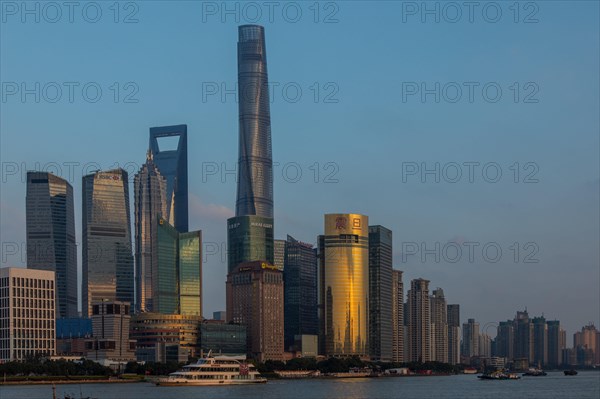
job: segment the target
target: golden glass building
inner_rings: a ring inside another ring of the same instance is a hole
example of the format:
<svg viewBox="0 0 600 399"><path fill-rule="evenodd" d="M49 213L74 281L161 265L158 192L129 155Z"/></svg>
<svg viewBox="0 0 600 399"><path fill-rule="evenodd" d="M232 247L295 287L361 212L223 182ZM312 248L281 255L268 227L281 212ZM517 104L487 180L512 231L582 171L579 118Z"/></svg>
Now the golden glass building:
<svg viewBox="0 0 600 399"><path fill-rule="evenodd" d="M328 356L368 356L369 324L368 318L369 290L369 249L368 217L360 214L325 214L325 235L319 238L319 304L321 331L321 338L324 345L321 350Z"/></svg>

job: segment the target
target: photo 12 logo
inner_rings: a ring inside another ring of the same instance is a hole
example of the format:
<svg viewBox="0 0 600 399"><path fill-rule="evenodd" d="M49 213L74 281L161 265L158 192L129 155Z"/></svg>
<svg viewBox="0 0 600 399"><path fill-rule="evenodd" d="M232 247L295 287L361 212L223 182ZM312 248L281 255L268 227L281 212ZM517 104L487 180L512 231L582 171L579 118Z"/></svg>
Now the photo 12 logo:
<svg viewBox="0 0 600 399"><path fill-rule="evenodd" d="M3 81L1 84L1 102L4 103L72 103L80 102L89 103L97 103L103 100L115 103L133 104L140 103L138 96L140 89L136 82L113 82L106 84L92 81L84 82L73 81L61 82L54 81L48 82L29 82Z"/></svg>
<svg viewBox="0 0 600 399"><path fill-rule="evenodd" d="M336 104L340 102L339 95L340 88L338 84L332 81L324 82L312 82L309 84L305 84L297 82L283 82L271 81L267 84L259 84L252 82L242 87L237 83L217 82L202 82L201 93L202 91L202 103L208 103L212 101L221 103L234 102L239 103L240 100L251 103L257 103L261 101L263 93L267 92L269 96L269 103L282 102L294 104L304 101L309 102L327 104Z"/></svg>
<svg viewBox="0 0 600 399"><path fill-rule="evenodd" d="M497 103L504 99L516 103L535 104L540 102L538 95L540 90L539 85L535 82L530 81L522 83L518 82L513 82L509 84L503 84L491 81L485 82L472 81L458 82L454 81L450 82L444 82L407 81L402 82L401 91L402 103L416 102L427 103L473 103L477 102L492 103Z"/></svg>
<svg viewBox="0 0 600 399"><path fill-rule="evenodd" d="M63 23L89 23L94 24L103 21L115 23L135 24L139 22L138 15L140 9L138 2L128 1L104 1L94 2L66 1L0 1L0 7L1 19L2 23L46 23L50 24Z"/></svg>
<svg viewBox="0 0 600 399"><path fill-rule="evenodd" d="M535 183L539 183L538 175L540 168L536 162L513 162L512 164L504 166L497 162L464 161L460 162L417 162L411 161L409 162L402 162L401 169L402 183L416 182L425 183L462 183L460 182L475 183L481 181L487 183L498 183L503 179L510 180L514 183L523 183L528 184Z"/></svg>
<svg viewBox="0 0 600 399"><path fill-rule="evenodd" d="M339 22L340 6L338 2L306 1L297 2L293 1L267 1L263 2L247 1L202 1L202 23L211 22L245 24L258 24L282 22L291 23L308 22L326 24L334 24Z"/></svg>
<svg viewBox="0 0 600 399"><path fill-rule="evenodd" d="M498 242L492 241L483 242L475 241L467 241L457 242L453 241L443 242L421 242L401 242L401 263L413 262L422 263L457 263L462 262L471 263L497 263L504 259L509 262L516 263L540 263L538 256L540 251L540 247L536 242L530 241L524 243L514 242L507 245L503 245Z"/></svg>
<svg viewBox="0 0 600 399"><path fill-rule="evenodd" d="M529 1L487 1L483 2L475 1L403 1L402 6L402 23L445 23L449 24L464 23L488 23L493 24L505 21L526 24L538 24L540 7L537 2Z"/></svg>

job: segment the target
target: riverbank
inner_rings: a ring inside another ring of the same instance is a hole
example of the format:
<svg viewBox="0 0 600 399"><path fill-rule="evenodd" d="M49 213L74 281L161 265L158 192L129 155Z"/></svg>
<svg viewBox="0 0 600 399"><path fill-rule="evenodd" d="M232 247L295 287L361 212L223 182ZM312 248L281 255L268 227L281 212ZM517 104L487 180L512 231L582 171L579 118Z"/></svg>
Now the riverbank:
<svg viewBox="0 0 600 399"><path fill-rule="evenodd" d="M85 378L65 378L64 376L48 377L34 376L36 377L8 377L4 380L0 380L0 386L5 385L48 385L55 384L60 385L73 384L120 383L133 383L146 382L146 378L109 378L102 376L85 376Z"/></svg>

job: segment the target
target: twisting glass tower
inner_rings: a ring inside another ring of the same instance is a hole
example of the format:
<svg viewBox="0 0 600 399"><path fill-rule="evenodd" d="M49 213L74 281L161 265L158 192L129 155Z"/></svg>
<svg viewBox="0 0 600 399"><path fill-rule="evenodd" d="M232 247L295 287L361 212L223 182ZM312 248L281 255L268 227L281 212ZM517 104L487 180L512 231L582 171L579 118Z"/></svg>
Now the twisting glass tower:
<svg viewBox="0 0 600 399"><path fill-rule="evenodd" d="M264 28L257 25L244 25L239 27L238 52L239 137L238 181L236 207L236 216L228 220L228 271L232 272L239 263L258 260L273 262L273 185L271 131L267 65Z"/></svg>

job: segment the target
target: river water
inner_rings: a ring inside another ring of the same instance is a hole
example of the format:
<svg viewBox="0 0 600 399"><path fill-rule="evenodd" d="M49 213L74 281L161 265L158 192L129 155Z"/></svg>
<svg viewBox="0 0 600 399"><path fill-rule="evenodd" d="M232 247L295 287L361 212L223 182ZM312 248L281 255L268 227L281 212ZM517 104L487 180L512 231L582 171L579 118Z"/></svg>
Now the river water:
<svg viewBox="0 0 600 399"><path fill-rule="evenodd" d="M427 398L446 399L494 399L498 398L523 399L600 399L600 372L584 371L575 376L564 376L562 372L550 372L546 377L524 377L520 380L492 381L480 380L473 375L465 375L437 377L398 377L363 379L319 379L297 380L271 380L266 384L235 386L197 387L157 387L149 383L57 385L57 398L63 398L67 393L79 398L80 390L84 397L90 396L99 399L235 399L321 399L325 398L340 399L360 399L364 398L381 399ZM52 385L21 385L19 386L0 386L0 399L52 399Z"/></svg>

